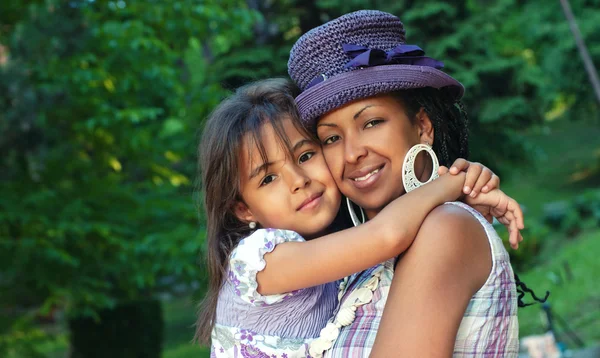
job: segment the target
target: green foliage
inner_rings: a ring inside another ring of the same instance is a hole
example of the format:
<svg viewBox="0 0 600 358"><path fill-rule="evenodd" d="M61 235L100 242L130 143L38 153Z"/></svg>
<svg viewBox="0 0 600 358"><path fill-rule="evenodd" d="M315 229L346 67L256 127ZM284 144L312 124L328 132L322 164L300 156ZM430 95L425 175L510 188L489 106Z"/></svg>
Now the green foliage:
<svg viewBox="0 0 600 358"><path fill-rule="evenodd" d="M548 237L550 232L546 226L528 222L526 229L521 231L524 240L519 245L518 251L510 248L508 230L499 230L501 237L505 247L509 253L512 266L519 272L530 268L535 263L535 259L539 253Z"/></svg>
<svg viewBox="0 0 600 358"><path fill-rule="evenodd" d="M196 132L205 116L226 93L214 68L219 57L249 37L258 15L239 0L200 2L189 0L151 2L134 0L125 2L47 0L25 4L11 1L0 4L0 45L7 57L0 59L0 203L0 305L10 312L32 307L46 313L56 307L64 308L69 317L98 317L98 311L118 307L120 302L143 299L178 284L192 284L202 280L203 272L198 260L204 239L193 197L194 188Z"/></svg>
<svg viewBox="0 0 600 358"><path fill-rule="evenodd" d="M600 210L600 190L590 190L585 193L578 196L574 199L574 206L580 216L584 219L588 218L592 216L594 212Z"/></svg>
<svg viewBox="0 0 600 358"><path fill-rule="evenodd" d="M202 347L195 343L190 341L194 334L195 330L194 324L196 319L197 305L190 297L181 297L163 302L163 307L166 325L165 329L166 333L163 358L208 358L211 350L207 347Z"/></svg>
<svg viewBox="0 0 600 358"><path fill-rule="evenodd" d="M543 220L546 225L555 230L561 231L571 238L576 236L583 229L583 222L591 217L595 217L596 213L600 210L600 192L597 190L589 190L571 200L567 201L561 201L550 203L545 205Z"/></svg>
<svg viewBox="0 0 600 358"><path fill-rule="evenodd" d="M46 357L42 348L53 340L48 334L38 327L35 326L32 317L26 315L9 324L10 328L0 336L0 353L2 357L11 358L18 358L22 357L33 358L41 358ZM2 322L4 326L8 322Z"/></svg>
<svg viewBox="0 0 600 358"><path fill-rule="evenodd" d="M544 223L550 227L550 228L558 230L562 227L564 222L570 211L570 204L566 201L560 201L558 202L550 203L545 206L543 219Z"/></svg>

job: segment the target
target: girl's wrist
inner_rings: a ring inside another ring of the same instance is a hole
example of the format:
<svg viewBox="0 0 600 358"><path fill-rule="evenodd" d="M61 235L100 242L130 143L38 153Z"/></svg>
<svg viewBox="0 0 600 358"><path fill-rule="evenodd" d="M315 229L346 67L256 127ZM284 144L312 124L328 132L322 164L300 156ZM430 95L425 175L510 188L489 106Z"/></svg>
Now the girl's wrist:
<svg viewBox="0 0 600 358"><path fill-rule="evenodd" d="M463 188L465 181L466 177L466 173L462 172L455 175L446 174L437 179L439 180L442 179L440 184L442 184L440 187L442 191L443 202L454 201L459 199L463 193Z"/></svg>

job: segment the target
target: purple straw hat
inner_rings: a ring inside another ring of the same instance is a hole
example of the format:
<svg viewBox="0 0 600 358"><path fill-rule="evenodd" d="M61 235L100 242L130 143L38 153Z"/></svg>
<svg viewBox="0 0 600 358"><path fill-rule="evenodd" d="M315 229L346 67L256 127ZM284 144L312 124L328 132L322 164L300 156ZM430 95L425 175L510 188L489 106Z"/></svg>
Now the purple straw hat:
<svg viewBox="0 0 600 358"><path fill-rule="evenodd" d="M447 91L458 101L465 91L462 84L440 70L444 64L426 56L418 46L405 44L405 31L402 22L393 14L372 10L362 10L341 16L307 32L293 45L288 63L288 72L293 81L299 86L302 92L296 99L301 119L309 127L313 126L318 117L355 100L398 90L431 87Z"/></svg>

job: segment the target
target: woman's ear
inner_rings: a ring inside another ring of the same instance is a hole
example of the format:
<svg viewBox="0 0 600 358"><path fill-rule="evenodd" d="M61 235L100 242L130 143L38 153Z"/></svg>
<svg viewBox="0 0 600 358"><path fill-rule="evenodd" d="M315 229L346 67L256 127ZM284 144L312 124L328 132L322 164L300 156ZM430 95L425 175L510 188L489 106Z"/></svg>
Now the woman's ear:
<svg viewBox="0 0 600 358"><path fill-rule="evenodd" d="M243 202L241 201L237 201L234 205L234 212L236 216L240 221L248 223L256 221L250 210L247 205Z"/></svg>
<svg viewBox="0 0 600 358"><path fill-rule="evenodd" d="M428 143L429 145L433 145L434 139L434 130L432 122L428 114L422 106L420 110L416 115L417 121L417 125L419 130L420 142L423 143Z"/></svg>

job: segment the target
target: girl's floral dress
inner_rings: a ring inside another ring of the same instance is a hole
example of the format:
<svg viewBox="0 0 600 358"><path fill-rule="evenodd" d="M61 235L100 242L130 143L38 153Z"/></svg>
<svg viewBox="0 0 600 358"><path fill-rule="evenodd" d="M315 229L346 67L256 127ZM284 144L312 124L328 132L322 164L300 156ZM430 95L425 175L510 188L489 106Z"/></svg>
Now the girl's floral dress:
<svg viewBox="0 0 600 358"><path fill-rule="evenodd" d="M284 358L309 357L309 345L317 338L332 316L337 304L338 283L334 282L282 294L264 296L258 293L256 276L265 266L264 255L272 251L279 243L304 240L300 235L292 231L271 229L258 229L239 243L230 256L227 278L221 290L217 306L217 314L212 336L211 357L245 357Z"/></svg>

